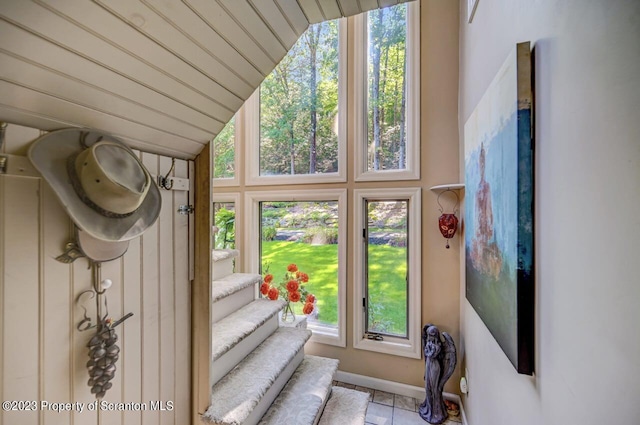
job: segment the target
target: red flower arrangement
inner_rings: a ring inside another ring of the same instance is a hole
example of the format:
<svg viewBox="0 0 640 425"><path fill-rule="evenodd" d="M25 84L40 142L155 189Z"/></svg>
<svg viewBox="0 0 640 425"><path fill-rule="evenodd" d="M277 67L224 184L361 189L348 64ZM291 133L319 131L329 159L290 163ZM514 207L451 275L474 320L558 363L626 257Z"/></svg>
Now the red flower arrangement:
<svg viewBox="0 0 640 425"><path fill-rule="evenodd" d="M305 315L309 315L314 311L316 298L304 288L304 284L309 281L309 275L299 270L296 264L289 264L285 273L282 279L279 283L273 283L274 276L268 272L268 267L259 291L265 296L272 300L276 300L279 298L286 300L288 304L284 311L283 316L289 311L293 313L289 304L291 302L295 303L299 302L303 304L302 310Z"/></svg>

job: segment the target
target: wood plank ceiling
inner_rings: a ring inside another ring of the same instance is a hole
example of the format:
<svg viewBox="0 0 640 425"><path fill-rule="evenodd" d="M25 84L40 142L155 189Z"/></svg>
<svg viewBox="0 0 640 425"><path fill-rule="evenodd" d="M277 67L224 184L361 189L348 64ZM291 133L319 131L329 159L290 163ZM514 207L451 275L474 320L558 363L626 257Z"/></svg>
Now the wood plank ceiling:
<svg viewBox="0 0 640 425"><path fill-rule="evenodd" d="M401 3L406 0L58 0L0 0L0 120L47 130L76 126L97 128L122 138L133 147L155 153L191 159L216 135L283 57L310 24Z"/></svg>

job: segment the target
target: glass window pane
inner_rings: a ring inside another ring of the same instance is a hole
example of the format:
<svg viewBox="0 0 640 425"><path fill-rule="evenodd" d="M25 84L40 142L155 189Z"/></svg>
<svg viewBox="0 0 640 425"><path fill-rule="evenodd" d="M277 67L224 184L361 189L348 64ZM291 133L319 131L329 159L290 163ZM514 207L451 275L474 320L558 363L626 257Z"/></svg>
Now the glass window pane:
<svg viewBox="0 0 640 425"><path fill-rule="evenodd" d="M213 147L214 151L213 156L214 161L213 170L214 178L233 178L235 174L235 115L225 126L213 141L214 145Z"/></svg>
<svg viewBox="0 0 640 425"><path fill-rule="evenodd" d="M296 264L297 268L308 275L308 282L304 284L304 291L314 295L316 300L315 310L307 318L309 325L317 324L338 330L338 201L322 201L320 202L260 202L261 242L261 273L264 275L268 273L274 276L272 284L279 284L283 281L289 264ZM293 303L295 314L303 314L304 303Z"/></svg>
<svg viewBox="0 0 640 425"><path fill-rule="evenodd" d="M407 244L408 200L392 200L378 201L366 200L367 217L366 276L367 311L366 328L367 332L403 337L407 337L407 325L408 311L407 296L408 290L407 275L408 257Z"/></svg>
<svg viewBox="0 0 640 425"><path fill-rule="evenodd" d="M406 3L397 6L380 9L368 13L367 26L368 42L367 49L367 106L368 171L406 169L407 120L406 115L406 64L407 10Z"/></svg>
<svg viewBox="0 0 640 425"><path fill-rule="evenodd" d="M338 172L338 21L334 20L310 26L270 75L265 79L260 88L260 175L283 175L333 173Z"/></svg>
<svg viewBox="0 0 640 425"><path fill-rule="evenodd" d="M235 203L231 202L213 202L215 230L214 228L215 238L215 249L235 249Z"/></svg>

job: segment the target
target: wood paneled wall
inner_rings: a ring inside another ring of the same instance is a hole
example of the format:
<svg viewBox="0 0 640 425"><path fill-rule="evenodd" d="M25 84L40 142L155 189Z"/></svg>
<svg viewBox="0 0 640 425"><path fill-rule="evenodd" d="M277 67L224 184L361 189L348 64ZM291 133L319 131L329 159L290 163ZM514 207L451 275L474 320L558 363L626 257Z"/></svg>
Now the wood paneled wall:
<svg viewBox="0 0 640 425"><path fill-rule="evenodd" d="M80 293L91 288L91 271L85 258L68 265L55 260L73 233L73 225L49 185L39 177L0 176L0 400L26 400L85 404L84 412L26 411L0 411L0 425L98 424L155 425L171 424L182 425L190 423L191 349L189 258L189 216L177 214L178 205L188 204L188 191L162 191L162 209L159 220L140 237L132 241L126 254L122 258L102 264L102 277L114 281L107 293L109 315L116 319L132 311L134 315L117 328L121 353L112 387L104 400L115 403L145 403L150 408L150 401L173 402L173 411L87 411L86 404L95 400L87 384L89 378L85 365L88 360L87 342L92 335L91 331L80 332L75 328L83 316L83 309L75 302ZM168 158L142 152L141 158L152 174L165 174L172 165ZM185 178L193 175L193 162L177 160L173 175ZM95 302L86 303L95 317Z"/></svg>

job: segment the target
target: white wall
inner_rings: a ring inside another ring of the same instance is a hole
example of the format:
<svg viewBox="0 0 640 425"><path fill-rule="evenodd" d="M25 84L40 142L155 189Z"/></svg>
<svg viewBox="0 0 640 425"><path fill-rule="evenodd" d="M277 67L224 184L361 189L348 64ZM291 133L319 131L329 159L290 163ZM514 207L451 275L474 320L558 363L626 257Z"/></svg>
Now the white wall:
<svg viewBox="0 0 640 425"><path fill-rule="evenodd" d="M0 400L44 400L58 403L77 402L86 404L95 400L87 384L89 378L85 364L89 359L86 344L94 332L79 332L76 327L84 312L75 302L80 293L91 288L91 273L84 258L67 265L55 260L73 233L72 223L49 185L34 172L34 177L0 175ZM99 425L141 425L187 424L190 420L190 309L188 216L176 214L178 204L188 204L188 191L162 191L163 206L158 221L140 237L131 241L127 253L119 259L102 264L102 277L113 279L113 287L106 292L110 316L115 320L130 312L135 314L116 329L121 350L113 385L104 400L116 403L146 403L157 400L174 402L174 411L120 412L58 412L38 410L0 412L0 425ZM30 141L41 134L38 130L9 125L3 152L23 156ZM151 174L166 173L172 164L169 158L142 152L141 157ZM176 161L175 176L187 178L190 172L188 161ZM95 324L95 308L88 302L88 308Z"/></svg>
<svg viewBox="0 0 640 425"><path fill-rule="evenodd" d="M584 1L480 0L472 25L466 22L466 1L461 1L460 26L460 99L459 112L460 146L463 153L463 126L505 58L517 42L531 40L535 54L536 221L536 374L532 377L518 375L467 300L461 296L462 333L465 360L469 373L470 395L463 400L471 425L640 424L640 308L640 279L637 268L640 255L640 1Z"/></svg>

